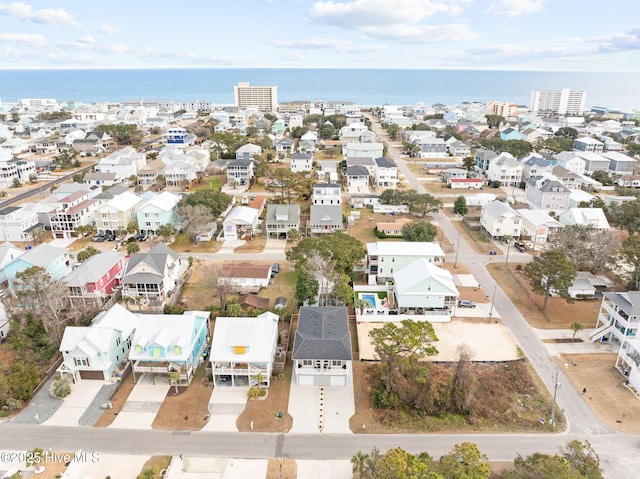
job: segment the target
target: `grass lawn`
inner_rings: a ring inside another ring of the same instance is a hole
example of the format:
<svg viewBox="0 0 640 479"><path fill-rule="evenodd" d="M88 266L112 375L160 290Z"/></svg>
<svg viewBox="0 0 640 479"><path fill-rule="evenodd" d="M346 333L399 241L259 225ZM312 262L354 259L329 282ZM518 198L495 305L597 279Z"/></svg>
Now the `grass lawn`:
<svg viewBox="0 0 640 479"><path fill-rule="evenodd" d="M201 242L196 245L193 244L185 233L179 233L174 237L174 241L168 246L173 250L180 253L187 253L191 252L196 253L210 253L218 251L222 247L222 242L219 242L214 239L207 242Z"/></svg>
<svg viewBox="0 0 640 479"><path fill-rule="evenodd" d="M508 268L503 264L490 264L487 268L490 273L530 325L540 329L569 329L571 324L578 319L585 322L584 327L594 327L601 304L599 300L589 300L568 302L564 299L559 297L549 297L546 312L542 312L543 296L534 293L528 280L524 273L516 270L516 264L509 264Z"/></svg>
<svg viewBox="0 0 640 479"><path fill-rule="evenodd" d="M450 219L452 224L458 231L461 235L474 250L476 252L481 254L488 255L490 251L496 251L496 249L492 242L480 231L470 231L461 220L457 219L449 208L445 208L442 210ZM451 239L454 245L457 240L455 237ZM497 254L500 255L501 251L497 248Z"/></svg>
<svg viewBox="0 0 640 479"><path fill-rule="evenodd" d="M171 456L152 456L143 466L140 472L141 476L146 470L154 470L155 475L151 477L159 477L160 472L168 468L171 461Z"/></svg>
<svg viewBox="0 0 640 479"><path fill-rule="evenodd" d="M212 175L204 178L202 183L194 183L191 187L189 191L193 192L199 189L208 188L219 191L224 184L225 184L226 180L226 175Z"/></svg>

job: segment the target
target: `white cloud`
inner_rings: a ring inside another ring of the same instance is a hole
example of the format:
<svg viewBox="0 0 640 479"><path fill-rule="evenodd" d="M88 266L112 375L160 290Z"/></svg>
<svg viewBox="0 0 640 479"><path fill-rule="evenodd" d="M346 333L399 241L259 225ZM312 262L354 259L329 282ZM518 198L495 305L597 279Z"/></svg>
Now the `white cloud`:
<svg viewBox="0 0 640 479"><path fill-rule="evenodd" d="M22 2L15 2L10 4L0 4L0 12L10 17L50 25L66 25L75 28L79 28L80 24L76 21L74 16L70 14L64 9L49 9L33 10L32 6Z"/></svg>
<svg viewBox="0 0 640 479"><path fill-rule="evenodd" d="M99 27L99 31L104 34L110 36L120 35L125 34L120 28L109 24L104 24Z"/></svg>
<svg viewBox="0 0 640 479"><path fill-rule="evenodd" d="M470 39L477 37L469 27L461 24L444 25L440 24L429 25L422 23L425 19L439 14L448 15L461 15L464 11L463 6L474 0L398 0L394 1L384 0L356 0L349 2L320 1L313 4L309 12L310 18L315 21L342 28L362 32L371 37L393 41L409 43L429 43ZM447 35L446 29L454 29Z"/></svg>
<svg viewBox="0 0 640 479"><path fill-rule="evenodd" d="M339 52L350 53L356 53L377 52L388 48L384 45L356 44L352 42L337 40L327 39L321 38L323 39L313 39L297 41L286 41L274 40L270 43L276 47L287 48L296 50L325 49Z"/></svg>
<svg viewBox="0 0 640 479"><path fill-rule="evenodd" d="M304 55L301 54L296 52L289 52L283 54L279 56L280 59L287 62L303 62L305 59Z"/></svg>
<svg viewBox="0 0 640 479"><path fill-rule="evenodd" d="M496 2L491 3L485 13L486 15L497 16L505 16L512 18L519 16L542 11L547 0L499 0Z"/></svg>
<svg viewBox="0 0 640 479"><path fill-rule="evenodd" d="M140 60L150 63L160 63L165 64L168 62L178 65L218 66L233 66L246 65L245 61L232 57L224 57L206 54L202 55L189 52L177 51L173 52L169 51L162 51L155 48L146 47L138 51L134 52L135 56Z"/></svg>
<svg viewBox="0 0 640 479"><path fill-rule="evenodd" d="M478 37L467 25L461 24L450 24L448 25L395 25L383 28L379 27L369 27L363 30L366 33L371 37L391 41L406 43L438 43L456 41L471 40Z"/></svg>
<svg viewBox="0 0 640 479"><path fill-rule="evenodd" d="M310 10L310 17L317 21L345 28L358 30L365 26L377 26L412 23L417 23L425 18L438 14L458 15L464 12L461 5L468 2L464 0L397 0L393 1L385 0L355 0L351 2L320 1L313 4Z"/></svg>
<svg viewBox="0 0 640 479"><path fill-rule="evenodd" d="M10 42L18 44L24 44L33 47L41 48L45 47L49 44L47 39L44 35L36 34L3 33L0 33L0 42Z"/></svg>
<svg viewBox="0 0 640 479"><path fill-rule="evenodd" d="M88 34L83 36L78 39L78 42L88 44L95 44L95 40L94 37Z"/></svg>

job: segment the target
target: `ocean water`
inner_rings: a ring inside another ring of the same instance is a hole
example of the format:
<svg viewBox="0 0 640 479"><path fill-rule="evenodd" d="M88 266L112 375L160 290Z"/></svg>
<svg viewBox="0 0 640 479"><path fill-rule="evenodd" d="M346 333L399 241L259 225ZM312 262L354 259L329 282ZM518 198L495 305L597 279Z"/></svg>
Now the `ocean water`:
<svg viewBox="0 0 640 479"><path fill-rule="evenodd" d="M310 100L321 99L325 101L348 101L361 105L412 105L417 103L454 105L467 101L508 101L528 106L531 90L538 90L567 88L587 91L586 106L602 106L627 110L640 108L640 73L530 72L457 70L316 69L114 69L108 70L0 70L0 99L6 107L21 98L53 98L59 101L75 100L86 103L106 101L115 102L127 100L205 100L220 104L233 104L233 86L240 82L249 82L254 85L277 85L279 101Z"/></svg>

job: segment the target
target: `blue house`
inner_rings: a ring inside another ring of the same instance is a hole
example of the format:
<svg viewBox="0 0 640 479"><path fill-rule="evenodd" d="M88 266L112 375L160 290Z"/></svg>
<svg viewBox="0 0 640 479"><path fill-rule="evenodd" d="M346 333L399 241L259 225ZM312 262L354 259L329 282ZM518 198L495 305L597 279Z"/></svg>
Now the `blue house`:
<svg viewBox="0 0 640 479"><path fill-rule="evenodd" d="M24 254L6 264L1 275L7 281L9 290L13 291L16 278L16 274L34 266L44 268L46 272L50 276L52 280L60 280L71 272L70 259L66 248L55 247L45 243L43 243L34 248L29 250Z"/></svg>
<svg viewBox="0 0 640 479"><path fill-rule="evenodd" d="M140 233L152 236L156 235L157 228L162 225L171 224L177 228L180 224L180 219L177 213L180 196L167 191L157 194L152 194L136 212L137 220L140 229Z"/></svg>
<svg viewBox="0 0 640 479"><path fill-rule="evenodd" d="M517 130L513 128L509 127L500 132L500 136L501 140L505 141L512 140L521 140L522 138L522 134Z"/></svg>
<svg viewBox="0 0 640 479"><path fill-rule="evenodd" d="M187 311L180 315L167 315L163 314L139 315L135 333L129 353L129 360L132 365L134 382L143 374L161 375L170 378L171 373L180 373L180 382L189 384L197 368L203 361L203 352L207 344L209 311Z"/></svg>

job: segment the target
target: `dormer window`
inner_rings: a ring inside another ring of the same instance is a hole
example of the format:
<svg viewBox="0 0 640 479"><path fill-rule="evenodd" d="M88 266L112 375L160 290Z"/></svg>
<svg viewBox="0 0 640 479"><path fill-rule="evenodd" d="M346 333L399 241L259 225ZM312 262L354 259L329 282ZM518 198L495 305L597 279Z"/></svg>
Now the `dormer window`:
<svg viewBox="0 0 640 479"><path fill-rule="evenodd" d="M143 352L143 347L141 345L137 345L136 344L135 349L136 354L142 354Z"/></svg>
<svg viewBox="0 0 640 479"><path fill-rule="evenodd" d="M182 353L182 348L180 346L176 345L173 349L174 349L174 354L179 355Z"/></svg>
<svg viewBox="0 0 640 479"><path fill-rule="evenodd" d="M246 352L246 346L233 346L234 354L245 354Z"/></svg>

